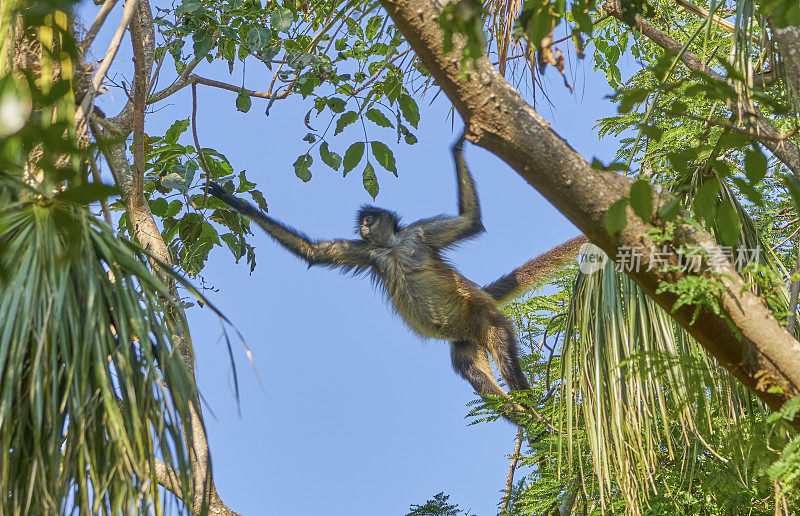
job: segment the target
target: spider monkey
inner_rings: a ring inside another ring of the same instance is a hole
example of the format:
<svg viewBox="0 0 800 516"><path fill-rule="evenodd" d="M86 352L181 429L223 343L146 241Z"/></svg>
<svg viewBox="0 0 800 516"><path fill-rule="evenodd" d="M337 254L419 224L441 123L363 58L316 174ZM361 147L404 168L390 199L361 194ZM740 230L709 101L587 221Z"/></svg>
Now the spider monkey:
<svg viewBox="0 0 800 516"><path fill-rule="evenodd" d="M219 184L211 182L209 192L263 228L277 242L309 264L340 268L346 271L369 272L410 328L422 336L451 341L451 357L454 370L471 384L477 393L510 397L496 381L489 359L489 354L497 365L501 376L511 390L523 390L531 388L519 362L516 336L512 323L498 307L498 303L559 267L574 256L585 237L578 237L529 262L483 289L463 276L441 256L442 251L461 241L471 238L484 231L476 189L463 155L463 134L452 148L458 183L458 216L423 219L403 226L394 212L371 206L363 206L356 215L356 232L361 239L314 241L265 215L248 202L235 197ZM522 424L520 413L524 408L510 402L504 417L516 424Z"/></svg>

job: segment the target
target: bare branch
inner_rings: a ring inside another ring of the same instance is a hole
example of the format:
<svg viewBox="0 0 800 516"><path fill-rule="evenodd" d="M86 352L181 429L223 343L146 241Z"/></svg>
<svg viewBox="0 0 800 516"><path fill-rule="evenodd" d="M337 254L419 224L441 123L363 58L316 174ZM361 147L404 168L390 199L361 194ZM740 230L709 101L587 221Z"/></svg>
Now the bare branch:
<svg viewBox="0 0 800 516"><path fill-rule="evenodd" d="M707 10L697 6L686 0L674 0L676 4L693 13L705 19L709 18L710 12ZM719 27L729 32L734 32L735 28L734 24L718 16L714 15L712 18L712 22Z"/></svg>
<svg viewBox="0 0 800 516"><path fill-rule="evenodd" d="M105 21L107 16L116 4L118 0L105 0L101 8L98 12L95 19L82 42L80 43L78 51L81 57L85 54L91 44Z"/></svg>
<svg viewBox="0 0 800 516"><path fill-rule="evenodd" d="M148 98L147 103L150 104L157 102L166 98L183 88L190 85L199 84L217 88L238 93L244 88L238 86L210 79L193 74L180 78L164 89L152 95ZM277 94L271 94L266 92L244 89L251 97L266 99L282 99L288 97L289 91L285 90Z"/></svg>
<svg viewBox="0 0 800 516"><path fill-rule="evenodd" d="M85 116L89 111L95 96L102 83L109 68L115 57L123 36L136 9L139 0L127 0L120 23L117 30L114 35L107 51L92 79L90 86L83 99L80 106L76 109L75 118L76 124L80 127L85 127Z"/></svg>
<svg viewBox="0 0 800 516"><path fill-rule="evenodd" d="M516 438L514 448L510 458L509 470L508 470L503 500L500 505L500 515L504 514L507 510L513 486L514 476L519 459L524 432L523 428L519 428Z"/></svg>
<svg viewBox="0 0 800 516"><path fill-rule="evenodd" d="M192 72L201 61L199 58L194 58L189 62L184 70L176 80L166 88L149 96L147 103L150 104L157 102L166 98L178 91L189 84L190 84L189 80Z"/></svg>

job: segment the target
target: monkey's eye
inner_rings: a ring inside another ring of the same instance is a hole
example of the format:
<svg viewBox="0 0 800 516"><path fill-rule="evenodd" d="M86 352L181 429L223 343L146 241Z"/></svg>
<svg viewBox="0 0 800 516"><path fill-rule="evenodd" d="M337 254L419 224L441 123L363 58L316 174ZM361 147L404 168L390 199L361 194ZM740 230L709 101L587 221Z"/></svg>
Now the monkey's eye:
<svg viewBox="0 0 800 516"><path fill-rule="evenodd" d="M363 222L364 223L367 225L372 225L373 221L374 223L374 217L371 215L367 215L369 216L364 217Z"/></svg>

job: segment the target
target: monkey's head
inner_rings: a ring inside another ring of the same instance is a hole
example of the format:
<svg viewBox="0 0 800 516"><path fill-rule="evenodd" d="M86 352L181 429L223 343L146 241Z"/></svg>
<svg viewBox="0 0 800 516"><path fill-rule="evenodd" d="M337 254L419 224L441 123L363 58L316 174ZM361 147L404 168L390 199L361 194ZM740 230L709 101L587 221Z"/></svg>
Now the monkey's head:
<svg viewBox="0 0 800 516"><path fill-rule="evenodd" d="M356 227L357 234L364 240L378 245L387 243L393 234L399 230L399 219L397 215L390 211L371 206L363 206L357 214Z"/></svg>

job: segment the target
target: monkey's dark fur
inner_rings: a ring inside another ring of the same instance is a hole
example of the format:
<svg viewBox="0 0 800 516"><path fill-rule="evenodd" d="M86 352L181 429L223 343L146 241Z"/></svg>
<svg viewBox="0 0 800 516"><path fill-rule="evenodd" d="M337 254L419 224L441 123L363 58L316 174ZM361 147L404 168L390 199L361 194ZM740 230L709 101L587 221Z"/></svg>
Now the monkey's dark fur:
<svg viewBox="0 0 800 516"><path fill-rule="evenodd" d="M464 277L441 256L442 250L484 231L477 194L462 152L463 135L452 148L457 174L459 215L455 217L434 217L403 226L395 213L371 206L361 207L356 221L359 240L314 241L265 215L247 202L237 198L216 183L211 183L209 191L237 211L253 220L284 247L311 265L321 265L359 271L369 271L385 291L395 308L412 330L424 336L451 341L451 356L454 370L470 383L477 393L509 397L496 381L488 356L493 358L503 379L511 390L529 389L529 384L520 366L513 323L497 308L497 300L509 293L496 287L492 295ZM520 421L516 413L505 416L516 423Z"/></svg>

